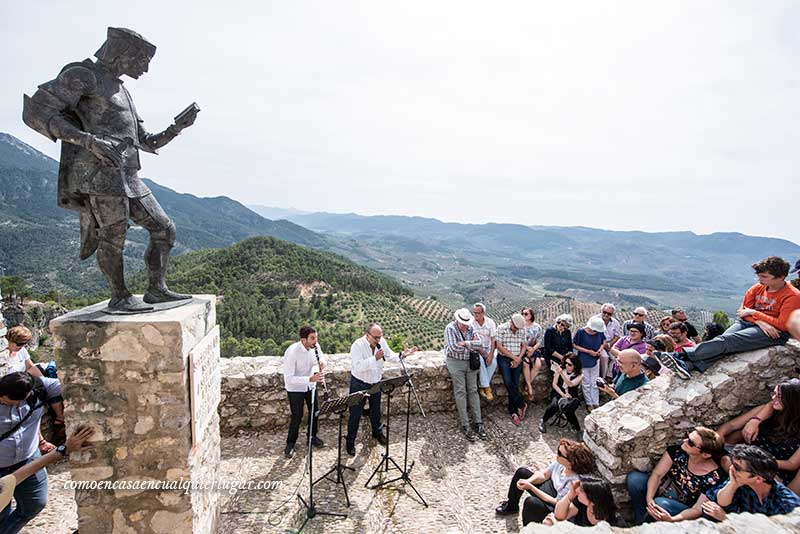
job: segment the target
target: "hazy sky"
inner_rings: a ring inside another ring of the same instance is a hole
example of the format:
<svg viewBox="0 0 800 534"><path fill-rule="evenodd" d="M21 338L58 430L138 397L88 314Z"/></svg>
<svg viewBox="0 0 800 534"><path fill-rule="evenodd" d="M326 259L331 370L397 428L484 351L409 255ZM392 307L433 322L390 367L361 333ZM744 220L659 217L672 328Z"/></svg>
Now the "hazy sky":
<svg viewBox="0 0 800 534"><path fill-rule="evenodd" d="M159 131L193 100L203 109L195 126L156 156L144 154L142 174L176 190L202 196L228 195L242 202L319 211L420 215L451 221L593 226L610 229L732 231L799 240L797 171L800 167L800 73L800 3L775 1L564 2L368 1L162 1L111 2L29 0L0 6L0 58L4 69L0 89L0 128L57 158L56 145L24 126L20 118L23 93L54 77L65 63L91 57L104 39L107 25L133 28L159 47L147 75L126 82L150 131Z"/></svg>

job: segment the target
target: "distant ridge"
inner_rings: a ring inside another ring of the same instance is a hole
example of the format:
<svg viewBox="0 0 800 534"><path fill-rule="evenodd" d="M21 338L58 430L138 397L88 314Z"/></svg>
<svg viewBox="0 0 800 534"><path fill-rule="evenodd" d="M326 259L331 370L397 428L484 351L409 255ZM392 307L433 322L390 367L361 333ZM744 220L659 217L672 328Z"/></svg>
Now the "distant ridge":
<svg viewBox="0 0 800 534"><path fill-rule="evenodd" d="M69 295L94 292L106 286L93 258L82 262L78 260L79 234L76 213L56 207L57 162L9 134L0 133L0 265L2 274L21 276L41 292L54 288ZM172 254L180 254L192 250L224 247L253 236L271 236L308 246L327 247L327 239L292 222L268 220L228 197L203 198L181 193L145 179L165 210L174 220L178 229L178 241ZM142 228L133 227L129 230L126 251L127 272L131 273L143 267L142 256L149 236Z"/></svg>

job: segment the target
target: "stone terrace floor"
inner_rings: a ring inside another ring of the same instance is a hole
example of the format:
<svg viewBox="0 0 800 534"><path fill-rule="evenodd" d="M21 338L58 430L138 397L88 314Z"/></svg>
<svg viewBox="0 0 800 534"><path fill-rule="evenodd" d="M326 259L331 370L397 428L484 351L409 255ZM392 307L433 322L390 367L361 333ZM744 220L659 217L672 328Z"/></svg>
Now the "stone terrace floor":
<svg viewBox="0 0 800 534"><path fill-rule="evenodd" d="M527 465L535 469L545 466L554 459L559 436L574 438L572 430L549 427L546 435L540 435L537 428L544 404L531 406L521 427L514 427L502 406L491 407L483 414L490 440L470 443L457 432L456 415L449 413L428 414L427 420L418 415L412 415L408 458L417 461L410 475L413 484L428 502L428 509L421 504L411 488L399 481L378 491L363 486L381 459L383 448L370 438L368 418L364 416L354 459L342 452L346 464L356 469L345 474L352 507L346 508L341 486L325 480L314 487L315 502L320 511L350 512L346 519L318 516L310 520L303 532L348 533L410 532L451 533L519 532L522 521L516 516L497 517L493 510L504 497L516 466ZM296 498L270 517L270 512L291 495L303 475L306 447L300 443L294 459L284 459L285 429L272 432L245 432L223 438L220 475L225 480L283 481L279 490L240 491L233 495L222 494L220 533L231 534L283 532L300 527L304 518L304 511ZM71 492L63 488L70 475L63 465L51 471L50 504L26 531L31 533L70 534L77 528L75 504ZM327 445L314 453L314 477L318 477L335 464L337 427L334 422L323 423L319 435ZM405 417L392 418L391 456L402 466ZM308 481L306 477L299 489L305 499L308 494ZM278 526L270 526L269 521L282 521ZM387 478L394 478L396 470L391 470Z"/></svg>

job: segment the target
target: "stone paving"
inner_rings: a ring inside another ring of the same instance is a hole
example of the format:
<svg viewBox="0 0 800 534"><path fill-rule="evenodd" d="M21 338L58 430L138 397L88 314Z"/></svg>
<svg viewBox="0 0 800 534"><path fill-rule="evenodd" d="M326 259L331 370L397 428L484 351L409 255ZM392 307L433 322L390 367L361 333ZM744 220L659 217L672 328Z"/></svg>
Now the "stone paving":
<svg viewBox="0 0 800 534"><path fill-rule="evenodd" d="M383 449L370 436L368 420L363 419L355 459L344 454L346 464L356 469L345 474L352 507L346 508L341 486L325 480L314 487L318 510L350 512L346 519L318 516L310 520L304 531L333 533L424 532L518 532L522 525L517 517L497 517L493 510L503 498L514 470L520 465L543 467L553 460L558 439L565 430L552 428L542 437L536 427L544 405L531 407L522 427L514 427L503 408L495 408L484 415L489 441L470 443L458 433L455 415L447 413L429 414L427 420L413 415L410 432L409 459L416 461L411 474L411 482L428 502L429 507L424 507L410 487L400 482L379 490L364 488L365 484L380 460ZM222 477L284 482L278 491L244 492L223 498L221 528L223 534L282 532L300 527L304 518L304 511L293 497L285 507L275 512L276 507L292 495L303 473L306 445L300 446L294 459L286 460L282 454L286 434L282 430L270 433L244 433L223 439ZM327 446L314 452L314 479L336 463L336 425L328 425L319 431ZM403 441L405 418L392 418L390 453L402 466L403 460ZM308 479L304 478L299 491L305 498L308 494ZM394 478L396 471L391 471L384 479Z"/></svg>
<svg viewBox="0 0 800 534"><path fill-rule="evenodd" d="M458 432L455 414L445 413L428 414L427 420L413 414L410 427L409 460L416 462L410 474L412 483L428 502L429 507L424 507L411 488L400 482L379 490L365 488L364 484L380 461L384 448L371 439L368 418L363 418L354 459L343 453L344 462L356 470L344 473L352 506L347 510L341 486L325 480L314 487L315 503L320 511L350 512L346 519L318 516L310 520L303 532L348 533L410 532L421 533L519 532L521 525L519 517L497 517L493 509L503 499L513 472L519 464L539 468L553 460L558 439L562 434L574 438L570 430L552 428L542 437L536 427L545 405L531 406L521 428L513 425L502 407L492 408L483 416L490 440L470 443ZM244 491L223 495L219 531L223 534L276 533L298 528L305 517L297 499L292 496L303 475L307 446L299 444L296 456L290 460L284 458L285 428L272 432L242 432L222 439L221 479L232 481L280 481L280 487L274 490ZM70 476L65 464L50 469L50 500L48 506L25 531L36 534L71 534L77 529L77 515L73 491L63 488ZM337 425L328 422L320 428L320 436L327 445L314 453L314 477L317 478L336 463ZM392 417L390 455L402 466L405 417ZM304 477L299 491L305 499L308 494L308 480ZM385 478L394 478L396 470L392 470ZM274 511L289 497L287 505Z"/></svg>

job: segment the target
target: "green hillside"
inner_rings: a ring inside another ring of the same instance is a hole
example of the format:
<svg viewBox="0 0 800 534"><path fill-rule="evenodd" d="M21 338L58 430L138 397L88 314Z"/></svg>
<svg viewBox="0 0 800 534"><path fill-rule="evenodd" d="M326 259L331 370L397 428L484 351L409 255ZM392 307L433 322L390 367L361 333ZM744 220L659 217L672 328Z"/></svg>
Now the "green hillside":
<svg viewBox="0 0 800 534"><path fill-rule="evenodd" d="M43 293L54 290L71 297L97 293L106 289L106 284L93 257L83 262L78 259L79 233L77 213L56 207L56 195L58 166L57 162L8 134L0 133L0 276L19 276L32 285L35 292ZM268 235L309 246L322 247L328 242L325 238L294 223L266 219L228 197L203 198L177 192L149 180L145 180L164 209L174 221L178 229L174 255L204 248L224 247L253 236ZM128 232L125 254L126 272L132 273L143 268L143 256L149 237L146 231L134 224Z"/></svg>
<svg viewBox="0 0 800 534"><path fill-rule="evenodd" d="M361 335L368 324L375 321L381 323L388 337L402 336L403 340L426 349L440 348L443 328L450 312L434 301L413 298L410 291L396 281L334 254L321 252L269 237L255 237L226 248L194 251L175 258L169 272L169 283L173 289L189 293L209 293L222 295L217 310L223 341L223 356L280 354L290 342L295 341L301 324L310 323L319 329L321 346L325 352L348 352L351 342ZM141 273L137 278L139 288L144 287Z"/></svg>

